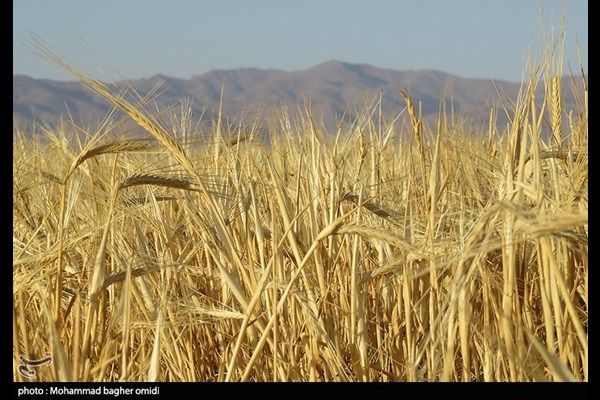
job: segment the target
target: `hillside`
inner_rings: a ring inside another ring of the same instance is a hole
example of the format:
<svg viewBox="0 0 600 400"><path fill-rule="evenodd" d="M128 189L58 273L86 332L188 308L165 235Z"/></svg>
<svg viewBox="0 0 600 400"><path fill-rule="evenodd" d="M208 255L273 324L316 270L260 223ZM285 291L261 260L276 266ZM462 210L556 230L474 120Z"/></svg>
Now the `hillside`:
<svg viewBox="0 0 600 400"><path fill-rule="evenodd" d="M246 122L258 112L264 117L282 105L287 105L293 110L309 99L315 114L330 122L337 120L344 115L351 120L356 110L365 110L365 102L372 102L382 96L382 113L393 119L405 106L399 91L407 88L415 101L421 101L424 120L434 121L439 111L440 96L444 95L448 110L459 112L476 123L488 124L490 105L502 111L502 105L498 95L499 91L515 100L520 84L511 82L464 78L435 70L415 70L399 71L379 68L365 64L353 64L336 61L329 61L308 69L299 71L264 70L252 68L229 70L215 70L185 80L158 75L147 78L115 82L114 86L116 93L132 87L140 96L152 98L152 109L165 110L170 108L177 112L182 100L189 99L195 116L203 115L204 121L210 121L217 113L223 87L223 115L234 124L244 117ZM33 121L54 125L62 118L69 117L82 127L93 127L109 113L110 105L77 82L65 82L37 79L21 75L13 75L13 114L15 121L30 127ZM564 81L566 109L572 109L574 104L568 82ZM507 122L503 112L498 112L500 128Z"/></svg>

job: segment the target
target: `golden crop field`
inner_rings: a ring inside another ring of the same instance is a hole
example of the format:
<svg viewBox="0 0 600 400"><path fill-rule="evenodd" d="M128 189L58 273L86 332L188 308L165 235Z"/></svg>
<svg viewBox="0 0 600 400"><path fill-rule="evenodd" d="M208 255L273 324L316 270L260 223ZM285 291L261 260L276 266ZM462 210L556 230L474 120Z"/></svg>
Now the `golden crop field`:
<svg viewBox="0 0 600 400"><path fill-rule="evenodd" d="M41 47L45 57L71 71L74 77L125 113L149 134L143 138L115 138L110 123L78 141L67 139L70 126L44 133L46 141L36 141L16 131L13 143L13 323L14 381L30 381L19 372L19 357L41 359L48 350L54 358L48 368L36 368L36 381L588 381L588 94L585 74L572 75L572 88L561 87L561 55L552 52L541 66L531 68L518 98L504 104L511 123L504 129L493 124L478 130L441 108L438 123L432 126L420 118L418 101L403 91L405 120L380 116L375 102L351 123L341 124L337 132L326 132L307 107L301 119L292 120L284 110L269 128L270 142L265 145L253 124L239 130L217 120L203 142L181 133L192 129L194 123L177 114L180 132L162 127L160 118L71 67L59 57ZM578 108L564 110L564 91L572 90ZM537 87L544 87L544 99L533 99Z"/></svg>

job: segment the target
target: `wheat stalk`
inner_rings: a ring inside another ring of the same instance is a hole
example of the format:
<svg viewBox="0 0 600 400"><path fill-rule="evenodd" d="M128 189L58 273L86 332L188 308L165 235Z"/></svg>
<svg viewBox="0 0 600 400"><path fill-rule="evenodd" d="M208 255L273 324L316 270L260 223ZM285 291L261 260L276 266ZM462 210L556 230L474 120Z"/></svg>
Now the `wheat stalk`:
<svg viewBox="0 0 600 400"><path fill-rule="evenodd" d="M551 85L550 112L551 120L552 135L559 151L561 150L562 146L562 113L561 82L562 80L560 76L555 76L552 78Z"/></svg>

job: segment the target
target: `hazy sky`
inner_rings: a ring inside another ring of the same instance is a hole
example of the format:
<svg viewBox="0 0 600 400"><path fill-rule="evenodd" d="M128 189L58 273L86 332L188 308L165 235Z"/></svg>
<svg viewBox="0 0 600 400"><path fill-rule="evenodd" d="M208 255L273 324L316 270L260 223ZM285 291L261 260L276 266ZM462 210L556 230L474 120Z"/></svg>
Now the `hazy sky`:
<svg viewBox="0 0 600 400"><path fill-rule="evenodd" d="M292 70L304 69L331 59L395 69L436 69L466 77L491 78L519 81L525 67L528 50L539 60L542 37L540 10L544 12L544 26L547 32L553 24L557 31L565 2L561 0L210 0L13 0L13 72L39 78L71 80L67 74L30 53L27 42L33 35L39 36L80 69L101 79L141 78L159 73L182 78L188 78L211 70L250 67ZM577 70L576 33L587 65L588 33L588 0L570 0L567 4L567 20L565 64Z"/></svg>

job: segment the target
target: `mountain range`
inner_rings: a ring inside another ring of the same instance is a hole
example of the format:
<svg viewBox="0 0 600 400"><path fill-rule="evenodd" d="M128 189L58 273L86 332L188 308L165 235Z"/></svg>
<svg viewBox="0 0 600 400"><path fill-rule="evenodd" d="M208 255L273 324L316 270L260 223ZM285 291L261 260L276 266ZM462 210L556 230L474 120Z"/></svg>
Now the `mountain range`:
<svg viewBox="0 0 600 400"><path fill-rule="evenodd" d="M337 61L328 61L305 70L293 71L247 68L231 70L215 70L187 79L179 79L161 75L133 80L125 80L108 84L115 93L128 92L131 100L132 87L143 99L147 96L152 101L145 106L156 115L165 110L178 115L183 111L192 111L192 115L210 121L216 117L222 98L222 115L233 125L241 120L249 124L256 115L264 116L281 109L282 104L295 109L309 102L314 113L329 122L344 117L350 119L365 108L365 104L381 99L381 113L391 119L400 114L406 105L399 92L407 89L416 105L420 102L423 117L433 122L439 113L440 98L444 98L447 110L466 116L475 123L487 125L491 106L498 111L499 128L507 122L502 103L506 104L506 98L515 100L521 84L497 80L465 78L434 70L411 70L401 71L379 68L365 64L354 64ZM87 89L81 83L36 79L22 75L13 75L13 120L26 129L36 122L52 126L67 118L84 127L93 127L111 111L111 104ZM565 109L573 109L575 105L571 90L565 90ZM540 81L538 99L542 98L543 85ZM167 113L162 113L161 120L171 120ZM569 82L565 81L562 88L569 88ZM497 93L503 93L503 101Z"/></svg>

